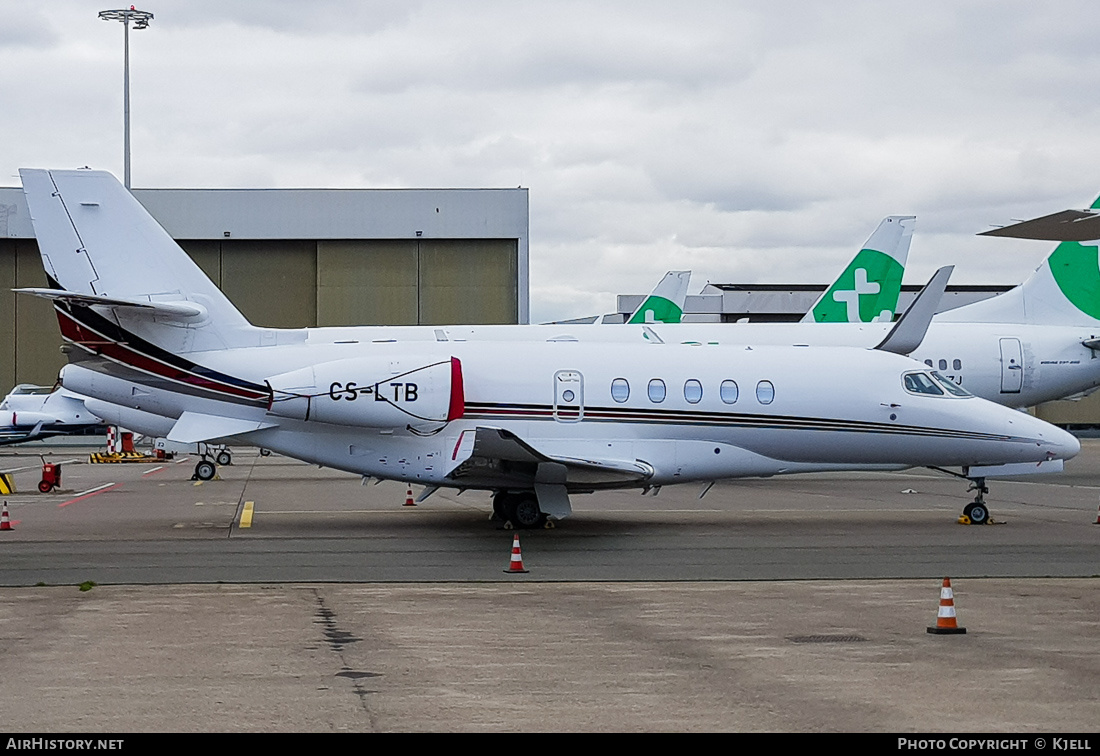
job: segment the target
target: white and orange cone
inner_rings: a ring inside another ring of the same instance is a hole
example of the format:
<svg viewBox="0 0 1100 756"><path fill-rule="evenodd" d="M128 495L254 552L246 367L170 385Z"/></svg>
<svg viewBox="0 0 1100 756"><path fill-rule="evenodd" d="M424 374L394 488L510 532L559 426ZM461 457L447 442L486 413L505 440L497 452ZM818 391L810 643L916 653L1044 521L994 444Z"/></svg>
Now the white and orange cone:
<svg viewBox="0 0 1100 756"><path fill-rule="evenodd" d="M503 571L506 573L526 573L529 571L524 568L521 554L519 537L517 533L514 536L510 564L509 568Z"/></svg>
<svg viewBox="0 0 1100 756"><path fill-rule="evenodd" d="M413 498L411 486L407 488L407 493L404 505L402 506L416 506L415 502Z"/></svg>
<svg viewBox="0 0 1100 756"><path fill-rule="evenodd" d="M941 595L936 626L927 628L927 633L938 634L965 634L967 630L957 625L956 616L950 579L945 577L941 589Z"/></svg>
<svg viewBox="0 0 1100 756"><path fill-rule="evenodd" d="M7 504L6 500L0 511L0 531L6 531L13 530L10 520Z"/></svg>

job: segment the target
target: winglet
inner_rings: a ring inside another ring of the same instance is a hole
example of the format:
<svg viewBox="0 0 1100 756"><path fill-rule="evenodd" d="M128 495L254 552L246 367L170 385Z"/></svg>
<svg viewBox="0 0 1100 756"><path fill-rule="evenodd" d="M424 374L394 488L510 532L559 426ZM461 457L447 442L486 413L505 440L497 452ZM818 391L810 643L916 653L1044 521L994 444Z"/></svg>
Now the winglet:
<svg viewBox="0 0 1100 756"><path fill-rule="evenodd" d="M937 271L880 344L875 349L904 355L908 355L920 346L943 295L954 266L944 266Z"/></svg>

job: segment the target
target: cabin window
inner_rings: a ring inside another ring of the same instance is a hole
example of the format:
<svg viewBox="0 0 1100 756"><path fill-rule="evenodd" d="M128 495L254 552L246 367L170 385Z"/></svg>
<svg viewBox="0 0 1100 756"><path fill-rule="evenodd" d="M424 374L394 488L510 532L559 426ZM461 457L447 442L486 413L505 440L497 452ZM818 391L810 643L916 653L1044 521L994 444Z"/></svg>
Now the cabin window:
<svg viewBox="0 0 1100 756"><path fill-rule="evenodd" d="M773 402L775 395L775 390L773 385L770 381L765 380L758 382L756 389L757 398L760 403L766 405Z"/></svg>
<svg viewBox="0 0 1100 756"><path fill-rule="evenodd" d="M664 381L660 379L652 379L648 385L648 395L650 400L655 403L659 403L663 402L666 396L666 387Z"/></svg>
<svg viewBox="0 0 1100 756"><path fill-rule="evenodd" d="M619 403L623 403L628 400L630 393L629 383L626 379L620 378L615 378L611 385L611 393L613 400Z"/></svg>
<svg viewBox="0 0 1100 756"><path fill-rule="evenodd" d="M738 386L736 382L732 380L724 380L720 385L720 397L723 402L727 404L733 404L737 402L739 393Z"/></svg>
<svg viewBox="0 0 1100 756"><path fill-rule="evenodd" d="M703 390L700 381L693 379L688 379L684 385L684 395L685 399L688 403L695 404L699 403L702 398Z"/></svg>
<svg viewBox="0 0 1100 756"><path fill-rule="evenodd" d="M952 365L953 369L957 371L962 369L962 364L960 359L954 359Z"/></svg>
<svg viewBox="0 0 1100 756"><path fill-rule="evenodd" d="M929 368L934 367L933 361L931 359L927 359L923 361Z"/></svg>
<svg viewBox="0 0 1100 756"><path fill-rule="evenodd" d="M972 396L972 394L953 381L937 372L933 372L932 375L951 395L966 397L967 396Z"/></svg>
<svg viewBox="0 0 1100 756"><path fill-rule="evenodd" d="M904 387L908 392L916 394L944 396L944 390L927 374L923 373L906 373L903 377Z"/></svg>
<svg viewBox="0 0 1100 756"><path fill-rule="evenodd" d="M938 362L938 366L940 370L946 370L948 364L946 359L940 359Z"/></svg>

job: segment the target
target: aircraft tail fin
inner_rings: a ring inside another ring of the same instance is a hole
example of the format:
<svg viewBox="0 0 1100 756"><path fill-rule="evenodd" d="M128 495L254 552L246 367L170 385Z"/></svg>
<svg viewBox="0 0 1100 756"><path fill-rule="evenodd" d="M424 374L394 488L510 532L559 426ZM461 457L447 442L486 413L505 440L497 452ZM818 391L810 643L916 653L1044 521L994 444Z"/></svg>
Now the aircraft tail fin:
<svg viewBox="0 0 1100 756"><path fill-rule="evenodd" d="M170 330L190 332L188 339L170 338L176 352L256 344L256 331L225 296L122 184L112 174L103 171L20 169L20 173L49 288L25 292L54 299L64 335L71 340L72 318L65 319L64 313L93 313L152 341L160 343Z"/></svg>
<svg viewBox="0 0 1100 756"><path fill-rule="evenodd" d="M1100 321L1100 241L1083 242L1075 240L1061 242L1026 281L1003 294L948 311L937 316L937 320L949 322L1002 322L1043 325L1094 325ZM1100 197L1089 208L1100 209Z"/></svg>
<svg viewBox="0 0 1100 756"><path fill-rule="evenodd" d="M690 278L690 271L669 271L626 321L630 324L659 323L680 323L683 314Z"/></svg>
<svg viewBox="0 0 1100 756"><path fill-rule="evenodd" d="M889 216L884 218L865 244L837 279L808 311L801 322L889 322L893 320L901 288L902 279L915 223L915 216Z"/></svg>

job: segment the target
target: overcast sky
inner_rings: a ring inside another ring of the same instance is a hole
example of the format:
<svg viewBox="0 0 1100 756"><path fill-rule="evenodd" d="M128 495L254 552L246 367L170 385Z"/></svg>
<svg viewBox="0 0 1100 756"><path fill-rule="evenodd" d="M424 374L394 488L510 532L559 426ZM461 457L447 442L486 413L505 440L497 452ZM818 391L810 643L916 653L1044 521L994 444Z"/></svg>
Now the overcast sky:
<svg viewBox="0 0 1100 756"><path fill-rule="evenodd" d="M532 320L611 312L615 294L647 292L667 269L692 269L692 294L710 282L830 282L886 214L918 215L906 282L924 282L939 265L956 264L955 283L1013 283L1022 280L1050 250L1050 243L974 237L994 224L1090 204L1100 190L1100 9L1095 1L756 2L400 2L151 0L152 25L131 35L132 176L135 187L529 187ZM18 186L17 168L91 166L122 174L122 26L96 18L108 3L0 1L0 185Z"/></svg>

